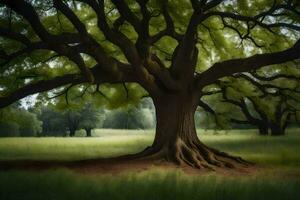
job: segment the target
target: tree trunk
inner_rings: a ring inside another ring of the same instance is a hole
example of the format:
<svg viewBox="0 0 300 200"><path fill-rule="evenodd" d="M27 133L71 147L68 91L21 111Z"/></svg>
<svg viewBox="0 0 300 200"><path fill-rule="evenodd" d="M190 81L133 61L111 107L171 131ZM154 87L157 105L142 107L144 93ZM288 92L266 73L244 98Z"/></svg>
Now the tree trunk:
<svg viewBox="0 0 300 200"><path fill-rule="evenodd" d="M74 137L75 135L76 130L74 129L70 129L70 137Z"/></svg>
<svg viewBox="0 0 300 200"><path fill-rule="evenodd" d="M91 129L85 129L86 133L86 137L91 137Z"/></svg>
<svg viewBox="0 0 300 200"><path fill-rule="evenodd" d="M268 135L268 126L264 125L260 125L259 128L259 135Z"/></svg>
<svg viewBox="0 0 300 200"><path fill-rule="evenodd" d="M285 130L278 124L274 124L273 122L270 126L271 131L271 135L274 136L280 136L285 134Z"/></svg>
<svg viewBox="0 0 300 200"><path fill-rule="evenodd" d="M198 168L207 168L214 169L216 166L233 168L239 165L249 164L240 158L235 157L206 146L198 139L195 126L194 116L199 98L197 96L190 94L184 95L169 95L155 99L154 98L154 103L156 110L156 120L157 118L156 134L152 145L136 156L155 158L162 158L166 160L180 165L185 164Z"/></svg>

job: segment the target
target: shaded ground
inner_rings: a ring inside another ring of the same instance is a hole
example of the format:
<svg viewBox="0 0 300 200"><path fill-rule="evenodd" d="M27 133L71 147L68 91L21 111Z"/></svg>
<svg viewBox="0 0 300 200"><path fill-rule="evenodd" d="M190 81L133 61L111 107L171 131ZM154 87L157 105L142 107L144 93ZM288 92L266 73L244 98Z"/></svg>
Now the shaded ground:
<svg viewBox="0 0 300 200"><path fill-rule="evenodd" d="M166 171L171 170L181 170L187 174L192 175L202 175L212 171L207 169L201 169L193 168L187 165L178 166L172 163L167 162L162 160L130 160L108 159L94 159L96 160L73 161L38 161L30 160L4 161L0 161L0 171L17 170L43 171L63 168L71 170L80 174L92 175L99 174L108 174L117 175L122 173L135 172L141 172L153 169L157 169ZM256 165L253 165L242 168L231 169L221 168L216 168L213 172L223 175L251 175L259 170L263 168Z"/></svg>
<svg viewBox="0 0 300 200"><path fill-rule="evenodd" d="M43 200L48 199L63 200L68 199L93 200L97 199L114 200L130 200L134 199L147 200L165 200L169 199L176 200L236 200L234 199L243 200L295 200L300 198L300 179L295 177L296 174L290 169L280 169L280 176L277 170L265 170L251 176L231 176L217 175L211 172L204 175L188 175L178 170L170 170L152 169L141 172L129 172L113 176L108 174L103 175L95 174L92 176L81 175L65 169L60 170L40 171L39 173L28 171L12 171L0 172L0 199L11 200ZM292 178L285 175L291 173Z"/></svg>

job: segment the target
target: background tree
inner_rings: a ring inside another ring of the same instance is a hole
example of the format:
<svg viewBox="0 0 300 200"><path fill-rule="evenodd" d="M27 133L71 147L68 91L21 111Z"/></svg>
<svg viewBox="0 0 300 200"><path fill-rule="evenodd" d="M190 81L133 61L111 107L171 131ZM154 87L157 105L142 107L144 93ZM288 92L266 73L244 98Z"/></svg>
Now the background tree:
<svg viewBox="0 0 300 200"><path fill-rule="evenodd" d="M236 119L238 118L231 117L231 121L235 123L246 124L250 124L257 127L261 135L267 135L270 129L271 135L283 135L292 115L297 111L297 106L291 104L291 100L294 104L300 103L296 100L299 93L299 79L296 75L278 74L267 78L259 76L256 72L251 74L242 74L234 75L235 79L231 79L230 83L220 83L221 91L224 101L239 107L241 112L244 114L244 120Z"/></svg>
<svg viewBox="0 0 300 200"><path fill-rule="evenodd" d="M101 127L102 124L101 123L103 120L103 113L100 112L100 109L95 108L95 106L94 105L90 103L86 103L80 110L80 116L79 127L85 130L87 138L92 136L91 133L92 129L99 127Z"/></svg>
<svg viewBox="0 0 300 200"><path fill-rule="evenodd" d="M4 109L0 109L0 130L1 136L36 136L40 134L42 130L42 122L38 120L36 114L28 111L23 108L20 108L19 105L14 105Z"/></svg>
<svg viewBox="0 0 300 200"><path fill-rule="evenodd" d="M114 84L119 83L125 85L124 89L128 88L128 83L138 83L153 100L156 111L156 133L153 145L141 153L125 158L152 157L200 168L231 167L246 163L242 160L204 145L196 135L194 116L203 88L222 78L236 73L254 70L264 66L282 63L300 58L299 23L299 2L294 0L271 1L267 0L257 2L222 0L189 0L160 1L152 0L120 1L116 0L106 1L81 0L77 1L65 1L59 0L45 1L1 0L1 36L5 38L2 42L2 49L1 53L2 63L0 107L4 107L15 101L31 94L49 91L55 88L68 96L68 91L74 86L80 85L94 88L98 94L99 85L106 83ZM113 90L108 94L115 97L117 93ZM109 84L104 87L114 87Z"/></svg>
<svg viewBox="0 0 300 200"><path fill-rule="evenodd" d="M49 106L42 106L39 112L38 117L42 122L42 135L45 136L66 136L67 133L66 132L67 129L63 113L59 111L55 110L56 109L52 106L48 105Z"/></svg>
<svg viewBox="0 0 300 200"><path fill-rule="evenodd" d="M65 121L66 126L69 131L69 135L70 137L74 137L77 130L79 130L80 126L81 115L79 110L74 109L70 108L69 108L65 110L63 114Z"/></svg>
<svg viewBox="0 0 300 200"><path fill-rule="evenodd" d="M109 111L106 113L106 117L103 123L103 128L125 129L147 129L154 128L154 113L151 112L154 111L148 108L142 107L142 105L138 105L140 106L129 106L126 108L124 108L116 110Z"/></svg>
<svg viewBox="0 0 300 200"><path fill-rule="evenodd" d="M4 109L0 109L0 136L3 137L9 137L20 136L19 127L18 123L17 122L16 115L14 114L17 108L17 105L14 104Z"/></svg>

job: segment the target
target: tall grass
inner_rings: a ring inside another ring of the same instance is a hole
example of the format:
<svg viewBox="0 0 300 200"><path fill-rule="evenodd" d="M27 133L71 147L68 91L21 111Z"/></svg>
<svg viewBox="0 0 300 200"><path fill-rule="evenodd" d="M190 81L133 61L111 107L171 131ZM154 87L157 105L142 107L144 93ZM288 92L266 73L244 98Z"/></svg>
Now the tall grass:
<svg viewBox="0 0 300 200"><path fill-rule="evenodd" d="M42 200L49 199L57 200L68 199L92 200L96 199L115 200L164 200L168 199L177 200L233 200L237 199L242 200L297 200L300 196L300 179L285 180L271 177L231 177L210 175L200 176L188 176L179 171L172 171L170 172L158 170L153 170L137 174L133 173L116 176L106 175L93 177L79 176L68 171L62 170L38 173L16 172L0 173L1 180L0 183L0 199L10 200L11 199L28 199L33 200L38 199Z"/></svg>

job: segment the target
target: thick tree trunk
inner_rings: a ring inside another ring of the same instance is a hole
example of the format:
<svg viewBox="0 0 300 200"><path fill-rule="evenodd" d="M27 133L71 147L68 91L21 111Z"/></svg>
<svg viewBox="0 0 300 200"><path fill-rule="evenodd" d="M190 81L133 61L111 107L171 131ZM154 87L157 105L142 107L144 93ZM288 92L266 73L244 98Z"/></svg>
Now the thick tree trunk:
<svg viewBox="0 0 300 200"><path fill-rule="evenodd" d="M158 99L154 99L156 110L157 125L155 138L153 144L138 155L142 157L158 158L162 158L166 160L180 165L185 164L198 168L208 168L213 169L216 167L226 167L233 168L239 165L246 165L248 163L240 158L231 156L225 153L206 146L198 139L195 127L194 116L199 98L191 94L187 94L185 95L168 95Z"/></svg>
<svg viewBox="0 0 300 200"><path fill-rule="evenodd" d="M91 133L91 129L85 129L86 133L86 137L91 137L92 136Z"/></svg>

